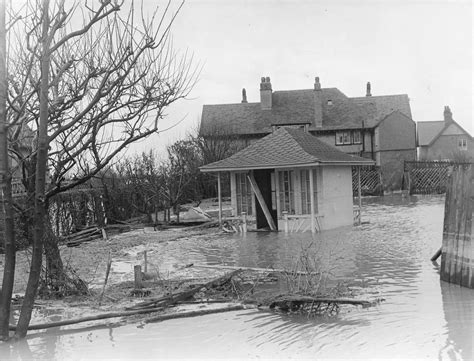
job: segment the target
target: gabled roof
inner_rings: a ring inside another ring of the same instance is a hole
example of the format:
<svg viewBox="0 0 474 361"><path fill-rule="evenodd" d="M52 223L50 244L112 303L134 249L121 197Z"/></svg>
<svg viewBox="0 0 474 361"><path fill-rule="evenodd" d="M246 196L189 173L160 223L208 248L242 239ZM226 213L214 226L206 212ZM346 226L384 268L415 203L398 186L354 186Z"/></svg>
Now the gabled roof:
<svg viewBox="0 0 474 361"><path fill-rule="evenodd" d="M438 135L444 129L445 125L444 121L424 121L422 122L417 122L418 146L426 146L430 144Z"/></svg>
<svg viewBox="0 0 474 361"><path fill-rule="evenodd" d="M226 129L229 133L238 135L261 134L269 134L272 130L272 125L291 124L309 124L309 131L319 130L315 125L314 90L310 89L277 91L272 92L272 109L261 110L260 103L244 103L209 105L203 105L200 134L212 134L214 130ZM391 112L398 110L410 118L412 117L407 94L398 95L376 96L350 98L336 88L323 88L321 92L322 114L322 130L372 128Z"/></svg>
<svg viewBox="0 0 474 361"><path fill-rule="evenodd" d="M333 165L337 164L352 165L370 165L374 163L372 160L351 155L344 153L333 147L321 141L314 136L302 130L286 128L282 127L271 134L264 137L230 157L223 160L206 165L199 169L205 172L227 171L257 169L266 169L296 167L320 165Z"/></svg>
<svg viewBox="0 0 474 361"><path fill-rule="evenodd" d="M449 126L453 124L463 131L469 139L472 139L471 135L455 121L451 120L450 122L442 121L429 121L417 122L418 146L429 146L435 142L444 132Z"/></svg>

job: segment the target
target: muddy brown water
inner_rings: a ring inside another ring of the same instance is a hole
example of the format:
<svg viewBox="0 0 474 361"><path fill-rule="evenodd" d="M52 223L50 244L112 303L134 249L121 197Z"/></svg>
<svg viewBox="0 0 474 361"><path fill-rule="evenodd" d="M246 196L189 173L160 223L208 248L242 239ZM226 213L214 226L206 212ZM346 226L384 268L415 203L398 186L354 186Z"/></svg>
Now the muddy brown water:
<svg viewBox="0 0 474 361"><path fill-rule="evenodd" d="M319 234L313 239L310 234L250 233L246 235L226 235L190 238L158 245L152 252L160 255L155 258L161 273L190 263L238 265L253 267L291 267L301 249L311 244L317 246L321 259L332 271L333 279L350 283L359 298L370 299L385 298L378 306L367 308L344 306L338 316L307 319L250 310L204 316L196 319L183 319L143 325L134 323L124 325L111 322L108 326L92 326L85 329L72 326L30 334L26 341L10 345L0 345L0 360L75 360L108 359L130 360L139 359L296 359L394 359L469 360L473 358L474 312L474 291L439 281L439 267L429 259L441 245L444 202L443 196L402 198L395 197L364 199L365 211L362 219L370 223L354 228L344 228ZM117 264L117 272L128 266Z"/></svg>

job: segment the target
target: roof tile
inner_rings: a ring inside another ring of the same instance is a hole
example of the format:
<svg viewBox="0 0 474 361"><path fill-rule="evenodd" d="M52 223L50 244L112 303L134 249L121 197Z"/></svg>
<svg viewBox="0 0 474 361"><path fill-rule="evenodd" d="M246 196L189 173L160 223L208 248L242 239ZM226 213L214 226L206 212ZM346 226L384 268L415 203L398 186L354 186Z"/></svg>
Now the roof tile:
<svg viewBox="0 0 474 361"><path fill-rule="evenodd" d="M275 168L281 168L309 164L324 164L345 163L357 165L358 164L373 164L373 160L354 156L344 153L329 145L321 141L314 136L302 130L286 128L282 127L271 134L259 140L228 158L200 167L204 171L212 171L236 169Z"/></svg>

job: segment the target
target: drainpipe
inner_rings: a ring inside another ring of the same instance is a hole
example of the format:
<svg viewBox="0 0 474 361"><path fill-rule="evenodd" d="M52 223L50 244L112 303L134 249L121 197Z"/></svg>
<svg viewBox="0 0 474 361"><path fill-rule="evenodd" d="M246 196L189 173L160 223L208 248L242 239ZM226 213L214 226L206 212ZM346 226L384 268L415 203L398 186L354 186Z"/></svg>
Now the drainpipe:
<svg viewBox="0 0 474 361"><path fill-rule="evenodd" d="M219 209L218 216L219 224L221 227L222 223L222 205L221 186L221 174L222 173L218 172L218 205Z"/></svg>

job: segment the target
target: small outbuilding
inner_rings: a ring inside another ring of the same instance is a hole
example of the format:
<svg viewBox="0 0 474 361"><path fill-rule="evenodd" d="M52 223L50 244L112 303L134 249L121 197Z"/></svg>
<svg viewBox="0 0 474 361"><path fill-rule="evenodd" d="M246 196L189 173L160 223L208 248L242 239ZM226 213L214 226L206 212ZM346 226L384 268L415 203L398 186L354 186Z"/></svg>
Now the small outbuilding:
<svg viewBox="0 0 474 361"><path fill-rule="evenodd" d="M301 128L280 127L271 134L259 140L228 158L201 167L202 172L214 172L218 174L219 202L221 206L220 181L222 172L230 172L231 190L231 203L234 216L239 216L243 213L256 218L257 229L288 230L290 223L293 230L302 231L309 230L313 232L353 224L354 220L354 211L352 185L352 167L356 166L373 165L373 160L347 154L325 143Z"/></svg>

